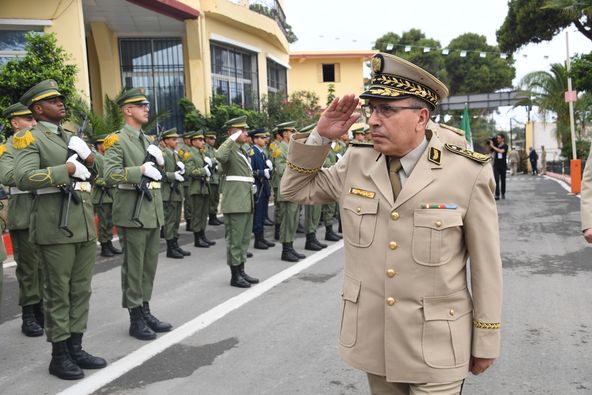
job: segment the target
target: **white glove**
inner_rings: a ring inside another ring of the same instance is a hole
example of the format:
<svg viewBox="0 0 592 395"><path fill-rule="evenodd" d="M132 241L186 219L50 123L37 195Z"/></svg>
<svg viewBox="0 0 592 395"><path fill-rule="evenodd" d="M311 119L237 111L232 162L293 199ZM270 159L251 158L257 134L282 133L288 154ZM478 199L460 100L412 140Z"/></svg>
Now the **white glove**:
<svg viewBox="0 0 592 395"><path fill-rule="evenodd" d="M243 130L242 129L237 131L230 136L230 139L235 142L243 132Z"/></svg>
<svg viewBox="0 0 592 395"><path fill-rule="evenodd" d="M155 158L156 162L159 166L163 166L164 164L164 160L162 152L158 146L152 144L148 146L147 151L147 152Z"/></svg>
<svg viewBox="0 0 592 395"><path fill-rule="evenodd" d="M252 185L252 193L255 194L256 194L258 190L257 185L253 184Z"/></svg>
<svg viewBox="0 0 592 395"><path fill-rule="evenodd" d="M204 166L203 170L204 169L208 178L209 177L211 176L211 172L208 166Z"/></svg>
<svg viewBox="0 0 592 395"><path fill-rule="evenodd" d="M273 164L271 160L267 159L266 162L266 166L267 166L269 170L273 170Z"/></svg>
<svg viewBox="0 0 592 395"><path fill-rule="evenodd" d="M334 147L338 145L337 144L334 140L331 144L331 148L334 149L336 148Z"/></svg>
<svg viewBox="0 0 592 395"><path fill-rule="evenodd" d="M185 166L183 162L179 161L177 161L176 164L179 169L179 172L181 175L185 173Z"/></svg>
<svg viewBox="0 0 592 395"><path fill-rule="evenodd" d="M87 180L91 175L90 171L81 163L77 160L78 156L78 154L74 154L68 158L66 162L66 163L70 163L74 164L75 168L75 172L72 176L75 178L82 180Z"/></svg>
<svg viewBox="0 0 592 395"><path fill-rule="evenodd" d="M271 176L270 173L270 169L264 169L264 172L265 178L269 180Z"/></svg>
<svg viewBox="0 0 592 395"><path fill-rule="evenodd" d="M82 160L86 160L87 158L91 153L91 151L87 144L80 138L77 136L72 136L69 141L68 146L68 148L74 151L79 155Z"/></svg>
<svg viewBox="0 0 592 395"><path fill-rule="evenodd" d="M179 171L175 171L174 174L175 179L180 182L183 182L184 181L184 177L180 174L183 174Z"/></svg>
<svg viewBox="0 0 592 395"><path fill-rule="evenodd" d="M205 155L204 160L210 167L212 167L212 163L213 165L211 158L210 158L206 156Z"/></svg>
<svg viewBox="0 0 592 395"><path fill-rule="evenodd" d="M142 168L142 174L151 179L157 181L161 180L162 176L162 174L154 167L154 163L152 162L147 162L142 165L141 170Z"/></svg>
<svg viewBox="0 0 592 395"><path fill-rule="evenodd" d="M336 156L338 160L342 158L342 154L338 153L337 152Z"/></svg>

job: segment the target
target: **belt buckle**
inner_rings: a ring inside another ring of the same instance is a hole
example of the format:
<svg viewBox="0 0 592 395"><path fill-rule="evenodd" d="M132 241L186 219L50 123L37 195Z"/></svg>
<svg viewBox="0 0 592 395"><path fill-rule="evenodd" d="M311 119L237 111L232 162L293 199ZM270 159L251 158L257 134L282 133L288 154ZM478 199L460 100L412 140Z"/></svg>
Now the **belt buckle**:
<svg viewBox="0 0 592 395"><path fill-rule="evenodd" d="M155 181L151 181L148 186L148 189L160 189L160 182Z"/></svg>

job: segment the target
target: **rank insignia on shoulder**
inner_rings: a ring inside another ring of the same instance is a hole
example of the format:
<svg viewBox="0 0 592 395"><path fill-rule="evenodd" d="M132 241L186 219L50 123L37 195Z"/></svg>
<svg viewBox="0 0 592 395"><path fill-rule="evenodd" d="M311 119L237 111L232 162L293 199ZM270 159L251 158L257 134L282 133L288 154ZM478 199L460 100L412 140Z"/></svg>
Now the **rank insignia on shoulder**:
<svg viewBox="0 0 592 395"><path fill-rule="evenodd" d="M450 151L473 160L482 164L489 162L491 158L487 155L472 151L450 144L445 144L445 147Z"/></svg>
<svg viewBox="0 0 592 395"><path fill-rule="evenodd" d="M441 161L441 150L435 147L430 147L428 159L429 161L438 165L440 165Z"/></svg>
<svg viewBox="0 0 592 395"><path fill-rule="evenodd" d="M27 147L32 143L36 140L35 139L32 134L30 130L23 130L14 135L13 140L13 147L16 149L23 149Z"/></svg>

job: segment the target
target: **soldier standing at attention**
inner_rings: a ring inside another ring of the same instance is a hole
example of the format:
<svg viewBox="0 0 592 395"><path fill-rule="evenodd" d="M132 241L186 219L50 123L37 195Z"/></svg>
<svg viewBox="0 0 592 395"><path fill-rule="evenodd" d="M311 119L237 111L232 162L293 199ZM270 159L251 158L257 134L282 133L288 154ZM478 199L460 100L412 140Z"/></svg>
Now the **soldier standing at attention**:
<svg viewBox="0 0 592 395"><path fill-rule="evenodd" d="M161 142L164 160L164 171L166 175L166 179L162 184L162 194L165 223L163 227L163 234L167 244L167 257L178 259L191 255L191 253L182 249L178 243L178 232L181 216L181 212L183 200L182 191L182 184L184 180L185 165L179 159L176 150L179 135L176 128L172 128L163 133Z"/></svg>
<svg viewBox="0 0 592 395"><path fill-rule="evenodd" d="M273 192L274 206L274 239L279 241L280 237L280 229L282 214L282 205L278 202L279 192L279 187L281 180L281 176L278 175L276 160L281 154L280 144L282 139L280 135L277 134L277 128L274 128L271 132L273 139L269 144L270 157L274 168L272 175L271 184ZM285 164L285 159L279 159L279 161L283 161Z"/></svg>
<svg viewBox="0 0 592 395"><path fill-rule="evenodd" d="M141 127L149 121L149 103L142 88L133 88L123 92L116 100L122 112L125 123L122 129L109 135L105 140L105 178L108 185L116 185L118 189L113 201L113 218L123 249L124 257L121 269L122 275L122 306L129 310L130 318L129 335L141 340L150 340L156 337L155 332L166 332L172 330L172 325L157 319L151 312L149 304L152 294L158 259L160 227L164 224L164 219L160 180L162 175L158 168L164 166L164 158L159 147L149 143ZM143 182L147 182L147 190L153 199L139 199L140 193L137 187ZM139 218L134 218L138 204L140 209ZM155 162L147 161L147 153L154 158Z"/></svg>
<svg viewBox="0 0 592 395"><path fill-rule="evenodd" d="M223 225L223 222L217 217L220 194L219 190L220 178L217 160L215 158L216 151L215 147L217 135L216 132L208 131L204 132L205 142L205 154L212 162L210 170L212 174L209 179L209 217L208 224L214 226Z"/></svg>
<svg viewBox="0 0 592 395"><path fill-rule="evenodd" d="M259 282L258 278L251 277L246 273L244 268L247 257L247 250L253 225L253 210L254 206L253 193L254 178L248 154L241 149L242 144L246 143L247 133L246 115L226 121L224 125L229 138L221 144L216 153L216 158L223 167L225 177L222 184L222 192L221 210L224 215L225 235L227 250L227 263L230 267L231 273L230 285L235 287L246 288Z"/></svg>
<svg viewBox="0 0 592 395"><path fill-rule="evenodd" d="M189 192L190 178L184 176L185 180L182 185L183 199L183 211L184 217L186 224L186 231L192 231L191 221L192 207L191 197ZM184 142L180 145L178 150L179 158L183 161L190 156L189 152L191 148L191 135L193 135L194 131L186 131L182 136Z"/></svg>
<svg viewBox="0 0 592 395"><path fill-rule="evenodd" d="M31 239L37 246L40 261L43 265L44 287L45 329L48 341L52 342L52 357L49 367L49 373L63 379L72 380L84 377L83 369L98 369L107 366L103 358L92 356L82 349L82 338L87 324L92 275L96 256L96 234L91 196L90 173L88 167L93 167L94 157L90 149L82 139L65 131L60 125L67 113L56 82L52 80L45 80L32 87L20 98L20 102L29 108L38 122L32 130L24 129L13 135L13 145L15 152L15 179L17 187L22 190L35 190L36 195L31 212ZM66 199L72 199L68 210L60 210ZM84 161L83 165L78 158Z"/></svg>
<svg viewBox="0 0 592 395"><path fill-rule="evenodd" d="M372 77L369 88L359 96L369 101L361 108L371 128L374 145L354 144L335 166L323 170L322 163L333 139L337 139L359 116L354 113L359 101L352 95L336 98L322 115L315 130L309 135L297 135L291 142L288 168L281 184L282 192L287 199L304 203L340 201L345 241L345 265L339 345L340 356L352 366L366 371L372 394L459 394L468 371L478 375L491 366L499 355L502 297L502 274L496 205L493 196L494 180L488 156L442 142L436 134L426 132L426 124L440 100L448 95L448 90L440 81L422 69L403 59L387 54L375 54L372 60ZM467 265L470 257L470 292Z"/></svg>
<svg viewBox="0 0 592 395"><path fill-rule="evenodd" d="M264 221L266 217L266 211L271 193L270 180L273 167L272 163L265 155L263 149L266 143L266 134L264 129L252 130L249 134L253 142L249 152L250 159L256 188L254 207L253 233L255 237L254 249L267 249L276 245L273 242L266 240L264 236Z"/></svg>
<svg viewBox="0 0 592 395"><path fill-rule="evenodd" d="M37 123L29 109L21 103L16 103L6 108L2 114L9 121L13 132L4 144L0 145L0 184L9 187L7 226L9 230L13 249L13 255L16 262L16 275L19 286L19 304L22 309L22 322L21 329L22 333L29 337L43 336L44 317L43 312L43 283L42 270L36 246L30 240L29 226L34 197L33 192L17 189L14 177L14 158L13 135L22 130L32 129Z"/></svg>
<svg viewBox="0 0 592 395"><path fill-rule="evenodd" d="M207 224L209 208L209 188L208 179L211 175L210 165L206 162L205 155L205 144L203 132L201 130L191 135L191 141L192 145L189 158L184 162L187 170L187 175L190 179L189 193L191 197L192 215L192 229L194 236L194 246L200 248L208 248L217 242L211 241L205 236L205 229Z"/></svg>
<svg viewBox="0 0 592 395"><path fill-rule="evenodd" d="M94 152L95 162L95 166L97 170L97 176L94 181L94 186L92 194L92 200L95 212L98 218L99 237L99 241L101 245L101 256L108 257L112 257L116 255L122 254L122 251L114 246L112 242L113 232L113 226L112 210L113 196L115 192L115 188L111 187L107 187L104 177L104 156L105 152L104 141L107 135L100 135L93 138L96 151Z"/></svg>

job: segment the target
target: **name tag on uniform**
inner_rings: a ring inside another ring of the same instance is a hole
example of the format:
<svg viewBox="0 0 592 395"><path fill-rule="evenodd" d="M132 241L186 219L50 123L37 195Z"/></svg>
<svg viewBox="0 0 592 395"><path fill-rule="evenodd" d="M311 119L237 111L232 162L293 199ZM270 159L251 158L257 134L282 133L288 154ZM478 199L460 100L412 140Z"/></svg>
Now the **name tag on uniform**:
<svg viewBox="0 0 592 395"><path fill-rule="evenodd" d="M371 191L367 191L362 189L356 188L351 188L350 190L350 194L351 194L367 198L372 199L375 197L376 193Z"/></svg>

